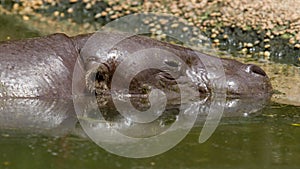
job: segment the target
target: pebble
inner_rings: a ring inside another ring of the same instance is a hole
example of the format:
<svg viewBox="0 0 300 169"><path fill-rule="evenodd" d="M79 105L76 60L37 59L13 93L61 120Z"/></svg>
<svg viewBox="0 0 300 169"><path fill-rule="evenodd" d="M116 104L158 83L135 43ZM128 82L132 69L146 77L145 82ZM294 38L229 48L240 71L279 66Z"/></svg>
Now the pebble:
<svg viewBox="0 0 300 169"><path fill-rule="evenodd" d="M259 55L262 56L264 55L264 52L259 52Z"/></svg>
<svg viewBox="0 0 300 169"><path fill-rule="evenodd" d="M117 19L118 17L118 15L116 14L112 15L109 17L112 19Z"/></svg>
<svg viewBox="0 0 300 169"><path fill-rule="evenodd" d="M188 25L189 26L194 26L194 23L193 22L189 22Z"/></svg>
<svg viewBox="0 0 300 169"><path fill-rule="evenodd" d="M278 32L281 36L282 35L286 32L283 30L282 30Z"/></svg>
<svg viewBox="0 0 300 169"><path fill-rule="evenodd" d="M33 11L34 10L30 7L25 7L23 10L24 13L29 14L27 13L32 13Z"/></svg>
<svg viewBox="0 0 300 169"><path fill-rule="evenodd" d="M180 25L177 23L175 23L171 25L171 28L176 28Z"/></svg>
<svg viewBox="0 0 300 169"><path fill-rule="evenodd" d="M243 48L242 51L242 53L247 53L248 49L247 48Z"/></svg>
<svg viewBox="0 0 300 169"><path fill-rule="evenodd" d="M253 48L253 44L251 43L247 43L247 47L251 48L252 46Z"/></svg>
<svg viewBox="0 0 300 169"><path fill-rule="evenodd" d="M159 36L163 39L164 39L168 36L166 34L162 34Z"/></svg>
<svg viewBox="0 0 300 169"><path fill-rule="evenodd" d="M70 8L66 11L69 13L73 13L74 9L73 11L73 8Z"/></svg>
<svg viewBox="0 0 300 169"><path fill-rule="evenodd" d="M29 19L29 17L25 15L23 15L22 18L24 21L28 21Z"/></svg>
<svg viewBox="0 0 300 169"><path fill-rule="evenodd" d="M150 31L151 32L153 33L157 31L156 30L155 28L151 28Z"/></svg>
<svg viewBox="0 0 300 169"><path fill-rule="evenodd" d="M108 13L106 11L102 11L101 14L101 16L107 16Z"/></svg>
<svg viewBox="0 0 300 169"><path fill-rule="evenodd" d="M156 24L153 23L149 24L149 27L155 27L155 25Z"/></svg>
<svg viewBox="0 0 300 169"><path fill-rule="evenodd" d="M219 43L219 39L214 39L213 42L215 43Z"/></svg>
<svg viewBox="0 0 300 169"><path fill-rule="evenodd" d="M209 15L213 17L219 16L222 14L218 12L214 12Z"/></svg>
<svg viewBox="0 0 300 169"><path fill-rule="evenodd" d="M85 7L87 9L91 9L92 6L91 3L87 3Z"/></svg>
<svg viewBox="0 0 300 169"><path fill-rule="evenodd" d="M142 22L147 25L151 22L147 19L146 19Z"/></svg>
<svg viewBox="0 0 300 169"><path fill-rule="evenodd" d="M183 29L181 29L185 32L188 31L188 27L183 27Z"/></svg>
<svg viewBox="0 0 300 169"><path fill-rule="evenodd" d="M300 48L300 44L295 44L295 47L299 49Z"/></svg>
<svg viewBox="0 0 300 169"><path fill-rule="evenodd" d="M161 27L162 26L158 24L156 25L155 26L156 29L160 29Z"/></svg>
<svg viewBox="0 0 300 169"><path fill-rule="evenodd" d="M164 25L169 22L168 21L167 19L166 19L161 19L159 20L160 24Z"/></svg>
<svg viewBox="0 0 300 169"><path fill-rule="evenodd" d="M289 43L291 44L295 44L296 42L294 38L290 38L292 39L289 39Z"/></svg>
<svg viewBox="0 0 300 169"><path fill-rule="evenodd" d="M19 6L18 2L17 4L16 2L13 6L13 10L18 10Z"/></svg>
<svg viewBox="0 0 300 169"><path fill-rule="evenodd" d="M267 44L263 47L266 48L270 48L270 44Z"/></svg>
<svg viewBox="0 0 300 169"><path fill-rule="evenodd" d="M101 17L103 15L101 13L97 13L94 17L96 19Z"/></svg>
<svg viewBox="0 0 300 169"><path fill-rule="evenodd" d="M60 13L57 11L56 10L53 14L55 15L53 16L57 16L55 17L59 16Z"/></svg>
<svg viewBox="0 0 300 169"><path fill-rule="evenodd" d="M270 56L270 52L269 51L266 51L264 52L264 56L267 60Z"/></svg>
<svg viewBox="0 0 300 169"><path fill-rule="evenodd" d="M217 34L213 33L211 36L211 38L216 38Z"/></svg>

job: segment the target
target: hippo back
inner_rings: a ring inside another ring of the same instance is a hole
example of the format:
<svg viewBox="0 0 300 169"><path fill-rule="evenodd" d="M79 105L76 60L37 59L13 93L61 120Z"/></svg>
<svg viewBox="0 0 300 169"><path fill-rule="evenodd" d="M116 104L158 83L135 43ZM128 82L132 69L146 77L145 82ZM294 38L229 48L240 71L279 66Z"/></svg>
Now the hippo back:
<svg viewBox="0 0 300 169"><path fill-rule="evenodd" d="M46 37L29 39L20 41L3 42L0 46L0 97L11 98L33 98L37 97L48 98L62 98L71 97L71 86L73 69L78 53L72 41L65 34L55 34Z"/></svg>

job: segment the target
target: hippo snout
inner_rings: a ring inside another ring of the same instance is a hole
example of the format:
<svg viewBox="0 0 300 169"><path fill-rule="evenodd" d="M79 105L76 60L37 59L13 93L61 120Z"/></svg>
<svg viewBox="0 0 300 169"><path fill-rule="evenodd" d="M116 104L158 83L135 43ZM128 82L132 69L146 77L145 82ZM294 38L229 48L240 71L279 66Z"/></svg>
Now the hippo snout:
<svg viewBox="0 0 300 169"><path fill-rule="evenodd" d="M253 64L243 64L239 62L229 63L226 59L223 63L223 64L225 71L226 78L227 94L228 97L260 97L271 96L272 91L272 87L269 78L264 70L258 66Z"/></svg>

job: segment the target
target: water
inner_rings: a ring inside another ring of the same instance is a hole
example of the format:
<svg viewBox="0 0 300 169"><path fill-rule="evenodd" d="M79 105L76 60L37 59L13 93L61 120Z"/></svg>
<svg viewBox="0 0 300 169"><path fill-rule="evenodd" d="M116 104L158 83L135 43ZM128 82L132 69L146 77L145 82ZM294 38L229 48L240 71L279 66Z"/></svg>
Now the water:
<svg viewBox="0 0 300 169"><path fill-rule="evenodd" d="M35 37L39 36L39 32L38 32L35 30L27 28L24 24L20 19L13 16L8 15L0 14L0 41L9 40L22 39L31 37Z"/></svg>
<svg viewBox="0 0 300 169"><path fill-rule="evenodd" d="M212 136L205 143L199 144L198 139L203 124L196 125L183 140L177 146L166 152L157 156L141 159L134 159L117 156L110 153L101 148L84 136L79 134L81 130L79 125L75 128L77 132L70 133L60 136L51 136L47 134L33 134L27 131L20 131L12 128L0 130L0 168L12 168L16 169L21 168L28 168L32 169L39 168L59 169L80 168L130 168L134 169L153 168L189 168L194 169L199 168L212 169L225 168L232 169L273 168L288 169L299 168L300 164L300 148L299 144L300 136L300 107L271 103L254 115L247 116L223 117L221 122ZM26 29L26 27L22 27L23 32L19 34L12 33L0 26L2 35L0 40L6 40L8 35L14 39L36 36L38 34ZM2 26L4 16L0 16L0 21Z"/></svg>
<svg viewBox="0 0 300 169"><path fill-rule="evenodd" d="M217 129L209 140L205 143L199 144L198 139L201 126L194 127L184 140L175 147L169 151L160 155L143 159L133 159L117 156L107 152L88 139L81 138L76 136L68 135L60 137L48 137L40 135L30 135L23 133L2 131L0 139L0 168L43 168L47 165L47 168L171 168L204 168L208 169L225 168L285 168L290 169L299 167L300 149L299 143L300 137L300 126L299 107L278 105L274 104L263 109L260 115L244 117L231 117L223 118Z"/></svg>

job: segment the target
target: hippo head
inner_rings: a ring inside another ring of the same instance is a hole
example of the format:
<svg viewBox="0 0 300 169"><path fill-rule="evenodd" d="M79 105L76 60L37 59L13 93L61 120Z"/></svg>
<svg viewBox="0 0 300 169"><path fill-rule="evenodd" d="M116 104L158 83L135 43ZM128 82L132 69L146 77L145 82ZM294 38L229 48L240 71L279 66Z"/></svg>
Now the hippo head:
<svg viewBox="0 0 300 169"><path fill-rule="evenodd" d="M246 64L230 59L222 59L195 51L191 49L141 36L132 36L124 38L121 42L116 44L111 50L108 50L99 54L99 49L102 50L102 46L106 46L102 39L114 41L125 35L117 33L102 33L87 42L80 54L85 56L83 59L86 75L85 73L86 87L90 90L96 90L100 85L100 93L104 93L101 90L104 89L108 92L111 85L111 81L115 71L118 66L127 55L144 49L157 48L167 51L179 57L182 61L186 62L185 67L177 68L183 65L178 63L178 61L165 61L166 66L162 66L163 69L170 68L167 72L175 69L180 71L178 77L187 75L193 82L194 87L203 95L211 94L213 91L211 82L218 72L210 71L210 78L206 72L207 65L203 62L203 58L211 62L219 61L222 64L220 68L224 73L226 81L225 87L227 96L231 98L252 97L269 97L272 89L269 79L265 72L258 66L250 64ZM152 70L145 70L138 74L131 85L132 90L141 91L145 91L145 86L155 86L159 88L166 88L170 89L175 84L174 81L185 84L187 79L181 78L182 81L175 79L163 71L151 69ZM74 38L77 46L81 46L86 42L87 38L86 36L78 36ZM126 78L126 74L120 76ZM131 69L129 65L126 69ZM97 84L95 85L95 79Z"/></svg>

